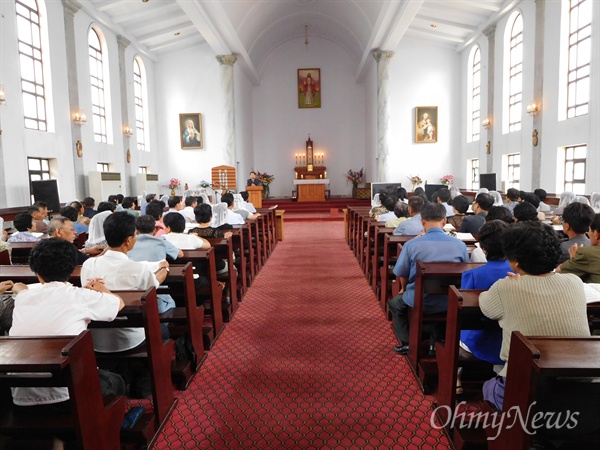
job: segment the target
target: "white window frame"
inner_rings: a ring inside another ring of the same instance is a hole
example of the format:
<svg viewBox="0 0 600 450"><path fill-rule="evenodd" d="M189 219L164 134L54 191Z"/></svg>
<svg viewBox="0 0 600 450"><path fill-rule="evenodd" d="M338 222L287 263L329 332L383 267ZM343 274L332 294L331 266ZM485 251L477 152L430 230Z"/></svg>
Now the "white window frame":
<svg viewBox="0 0 600 450"><path fill-rule="evenodd" d="M52 179L51 172L51 160L47 158L33 157L27 157L27 166L29 183L31 204L35 202L33 193L32 182L33 181L49 180ZM39 169L31 169L32 163L39 163Z"/></svg>
<svg viewBox="0 0 600 450"><path fill-rule="evenodd" d="M568 0L562 5L566 6L562 11L568 15L567 23L568 32L562 35L566 38L566 113L566 119L589 114L590 86L590 76L592 49L591 29L593 1L589 0Z"/></svg>
<svg viewBox="0 0 600 450"><path fill-rule="evenodd" d="M92 110L92 118L95 142L108 143L107 110L107 101L105 80L109 79L105 75L105 54L102 36L101 32L94 27L90 27L88 34L88 49L89 57L90 79Z"/></svg>
<svg viewBox="0 0 600 450"><path fill-rule="evenodd" d="M563 172L563 191L569 191L574 193L577 195L585 195L586 191L587 158L588 152L588 148L587 144L582 144L564 147L564 162L562 166ZM583 177L575 178L575 169L577 165L583 165ZM584 151L584 156L580 155L582 150Z"/></svg>
<svg viewBox="0 0 600 450"><path fill-rule="evenodd" d="M135 119L136 123L135 127L136 133L136 145L138 151L150 151L149 142L149 137L147 124L149 124L148 113L148 101L146 75L145 67L142 58L137 55L133 61L134 85Z"/></svg>
<svg viewBox="0 0 600 450"><path fill-rule="evenodd" d="M480 174L480 170L479 165L480 161L478 158L474 158L467 161L467 167L469 179L469 189L473 191L479 190L480 186L480 180L479 176Z"/></svg>
<svg viewBox="0 0 600 450"><path fill-rule="evenodd" d="M468 70L469 70L468 85L469 98L468 99L468 112L467 123L469 124L468 135L468 142L474 142L480 140L481 124L481 50L479 45L475 45L470 52Z"/></svg>
<svg viewBox="0 0 600 450"><path fill-rule="evenodd" d="M506 75L507 80L506 103L506 112L507 124L506 131L509 133L521 130L523 107L522 101L523 89L523 45L524 27L523 16L520 11L516 11L510 18L507 24L507 43L506 47L508 56L507 61L508 61ZM516 27L520 24L520 30Z"/></svg>

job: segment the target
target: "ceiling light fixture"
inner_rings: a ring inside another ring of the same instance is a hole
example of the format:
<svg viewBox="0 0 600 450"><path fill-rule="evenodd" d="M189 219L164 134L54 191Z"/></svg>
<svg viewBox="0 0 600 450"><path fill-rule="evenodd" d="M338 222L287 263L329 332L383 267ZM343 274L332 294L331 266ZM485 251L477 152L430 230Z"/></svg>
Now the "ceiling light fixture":
<svg viewBox="0 0 600 450"><path fill-rule="evenodd" d="M437 24L433 23L430 25L432 28L436 28L437 26Z"/></svg>
<svg viewBox="0 0 600 450"><path fill-rule="evenodd" d="M304 43L307 48L309 43L308 37L308 33L307 31L308 25L305 25L305 39Z"/></svg>
<svg viewBox="0 0 600 450"><path fill-rule="evenodd" d="M175 36L179 36L181 33L182 32L178 32L174 33Z"/></svg>

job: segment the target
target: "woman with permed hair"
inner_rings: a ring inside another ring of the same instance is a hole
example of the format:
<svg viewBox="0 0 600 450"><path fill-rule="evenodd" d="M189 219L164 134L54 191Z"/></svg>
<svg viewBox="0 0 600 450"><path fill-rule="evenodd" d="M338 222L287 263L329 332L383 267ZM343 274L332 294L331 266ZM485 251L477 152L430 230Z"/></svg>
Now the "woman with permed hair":
<svg viewBox="0 0 600 450"><path fill-rule="evenodd" d="M498 320L502 331L502 343L500 357L505 363L498 376L486 382L483 387L483 397L502 411L511 335L513 331L519 331L528 336L590 336L587 315L586 299L583 282L576 275L553 273L561 257L560 242L552 227L536 221L526 221L514 224L503 234L502 249L512 270L508 277L500 280L493 284L488 291L481 293L479 300L480 308L484 315L493 320Z"/></svg>

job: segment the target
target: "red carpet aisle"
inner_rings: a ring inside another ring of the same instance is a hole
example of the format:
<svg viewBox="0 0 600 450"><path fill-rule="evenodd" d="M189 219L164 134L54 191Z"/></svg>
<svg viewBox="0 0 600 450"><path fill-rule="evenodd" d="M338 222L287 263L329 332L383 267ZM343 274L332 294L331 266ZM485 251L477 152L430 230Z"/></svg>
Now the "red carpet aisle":
<svg viewBox="0 0 600 450"><path fill-rule="evenodd" d="M392 333L350 250L343 239L343 224L336 222L286 223L285 241L280 243L246 295L238 311L210 353L189 391L180 394L177 408L158 441L156 449L198 448L261 449L306 449L379 448L446 449L448 445L444 434L430 427L431 399L421 394L404 358L394 354Z"/></svg>

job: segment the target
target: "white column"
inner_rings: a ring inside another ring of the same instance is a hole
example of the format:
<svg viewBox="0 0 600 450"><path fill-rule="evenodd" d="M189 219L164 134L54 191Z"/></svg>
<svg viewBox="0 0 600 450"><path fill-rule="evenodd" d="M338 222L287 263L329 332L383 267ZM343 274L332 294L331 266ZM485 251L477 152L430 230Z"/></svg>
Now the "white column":
<svg viewBox="0 0 600 450"><path fill-rule="evenodd" d="M377 63L377 138L378 142L377 147L377 180L372 181L386 182L390 181L389 176L389 166L388 162L389 152L390 92L389 69L389 64L394 55L394 52L388 51L377 50L373 52L373 56Z"/></svg>
<svg viewBox="0 0 600 450"><path fill-rule="evenodd" d="M120 129L123 148L122 156L124 161L123 168L123 173L125 177L125 193L129 195L136 194L136 186L134 186L133 180L137 171L137 164L132 164L127 162L127 151L130 150L130 144L131 138L125 135L123 132L124 125L127 124L131 128L135 128L135 123L131 126L129 121L127 87L127 63L125 59L125 52L130 43L130 41L120 34L117 36L120 84L121 110L121 124ZM131 152L133 162L137 160L137 151ZM136 171L131 168L136 166ZM118 141L115 138L115 143Z"/></svg>
<svg viewBox="0 0 600 450"><path fill-rule="evenodd" d="M545 0L536 0L535 44L534 69L534 75L533 100L539 105L544 97L543 75L544 73L544 54L545 12ZM531 186L532 190L541 186L541 160L542 144L543 104L540 110L533 118L532 145L532 177Z"/></svg>
<svg viewBox="0 0 600 450"><path fill-rule="evenodd" d="M492 140L495 123L500 123L500 117L494 117L494 88L495 84L494 80L495 68L495 38L496 26L493 25L486 28L483 32L488 39L488 43L487 82L487 112L485 117L491 117L491 125L486 131L486 135L487 139L486 144L486 154L485 173L493 173L493 157L491 153L492 149ZM484 167L480 158L480 172Z"/></svg>
<svg viewBox="0 0 600 450"><path fill-rule="evenodd" d="M235 113L234 82L234 72L233 67L237 60L236 55L220 55L216 57L221 66L221 86L222 96L224 100L223 111L223 115L225 122L224 156L225 164L235 167L237 167Z"/></svg>
<svg viewBox="0 0 600 450"><path fill-rule="evenodd" d="M81 8L81 4L75 0L62 0L64 12L65 37L66 45L67 67L67 72L69 91L69 103L71 110L71 114L80 111L78 86L77 66L76 47L75 45L76 41L74 26L74 16ZM83 157L77 156L76 147L76 143L79 142L83 145L83 152L85 153L86 147L82 140L81 126L77 125L71 120L72 144L75 181L76 194L77 198L83 198L86 196L85 185ZM91 119L91 111L87 111L86 113Z"/></svg>

